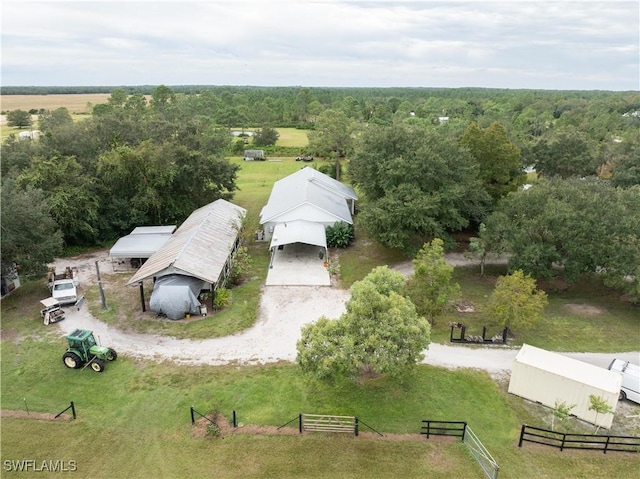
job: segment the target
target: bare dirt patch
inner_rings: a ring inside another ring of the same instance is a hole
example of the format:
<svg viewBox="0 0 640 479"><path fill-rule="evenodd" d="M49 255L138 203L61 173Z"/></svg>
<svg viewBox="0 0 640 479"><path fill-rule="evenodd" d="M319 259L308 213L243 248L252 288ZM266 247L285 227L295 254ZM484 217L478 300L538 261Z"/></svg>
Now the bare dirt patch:
<svg viewBox="0 0 640 479"><path fill-rule="evenodd" d="M34 412L30 412L19 410L8 410L2 409L0 412L0 416L4 418L13 418L32 419L36 420L57 421L70 421L72 418L72 416L68 414L63 414L56 418L54 414L48 413Z"/></svg>
<svg viewBox="0 0 640 479"><path fill-rule="evenodd" d="M565 308L569 310L571 313L592 316L598 315L604 313L603 309L598 307L586 304L569 303L565 305Z"/></svg>

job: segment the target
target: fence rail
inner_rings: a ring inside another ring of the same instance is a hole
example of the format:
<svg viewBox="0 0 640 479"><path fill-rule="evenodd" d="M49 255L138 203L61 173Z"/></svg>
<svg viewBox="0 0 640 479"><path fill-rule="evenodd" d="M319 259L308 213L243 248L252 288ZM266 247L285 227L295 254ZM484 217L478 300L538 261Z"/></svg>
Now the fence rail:
<svg viewBox="0 0 640 479"><path fill-rule="evenodd" d="M609 451L624 452L640 452L640 437L632 436L600 435L576 434L567 434L548 430L531 426L524 424L522 427L518 446L522 447L524 442L530 442L559 448L561 451L565 449L575 449L603 451L605 454Z"/></svg>
<svg viewBox="0 0 640 479"><path fill-rule="evenodd" d="M422 420L421 434L426 435L428 439L430 435L449 436L461 437L464 442L465 433L467 428L467 423L463 421L448 421Z"/></svg>

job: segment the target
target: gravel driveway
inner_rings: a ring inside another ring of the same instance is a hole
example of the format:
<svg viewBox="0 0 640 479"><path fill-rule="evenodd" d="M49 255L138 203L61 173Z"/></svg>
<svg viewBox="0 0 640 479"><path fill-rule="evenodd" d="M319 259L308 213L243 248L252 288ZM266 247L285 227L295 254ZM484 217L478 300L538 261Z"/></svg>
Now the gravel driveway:
<svg viewBox="0 0 640 479"><path fill-rule="evenodd" d="M153 334L126 333L105 324L93 317L85 304L80 309L66 308L66 320L54 325L65 335L76 328L92 329L102 344L115 348L120 354L156 360L170 359L182 364L203 364L218 365L234 363L245 364L260 364L281 361L295 361L296 343L300 336L301 325L316 321L322 315L337 319L345 310L345 304L349 296L348 291L331 287L305 286L263 286L258 317L253 327L232 336L202 340L179 339ZM494 374L509 370L519 349L480 347L472 347L431 344L422 363L452 368L479 368ZM58 268L69 266L77 268L81 286L95 283L95 260L99 263L102 273L111 272L107 251L92 256L77 258L65 258L56 263ZM617 357L640 364L640 352L621 352L617 353L566 353L571 357L606 368L613 358ZM468 260L458 253L446 256L454 264L468 264ZM405 273L411 272L411 261L392 268Z"/></svg>

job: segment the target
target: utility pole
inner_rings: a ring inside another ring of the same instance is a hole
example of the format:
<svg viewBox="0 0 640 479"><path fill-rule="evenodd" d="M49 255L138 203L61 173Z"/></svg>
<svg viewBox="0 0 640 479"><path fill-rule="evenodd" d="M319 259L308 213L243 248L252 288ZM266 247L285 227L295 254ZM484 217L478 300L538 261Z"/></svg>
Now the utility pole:
<svg viewBox="0 0 640 479"><path fill-rule="evenodd" d="M98 284L101 298L102 308L103 311L107 309L106 300L104 292L99 269L98 261L95 261L96 273L97 271Z"/></svg>

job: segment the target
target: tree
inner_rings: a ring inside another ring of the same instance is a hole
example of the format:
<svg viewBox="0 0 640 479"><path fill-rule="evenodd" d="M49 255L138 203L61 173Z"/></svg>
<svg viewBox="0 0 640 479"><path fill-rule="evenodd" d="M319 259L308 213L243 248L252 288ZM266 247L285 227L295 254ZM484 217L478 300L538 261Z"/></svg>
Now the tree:
<svg viewBox="0 0 640 479"><path fill-rule="evenodd" d="M98 208L99 202L91 181L87 176L83 174L82 168L75 158L68 156L59 157L55 156L50 158L37 157L33 159L30 167L21 174L18 179L20 185L26 189L41 189L46 196L46 200L51 214L60 228L67 243L72 244L90 244L97 238Z"/></svg>
<svg viewBox="0 0 640 479"><path fill-rule="evenodd" d="M253 137L253 144L256 146L270 146L275 145L279 137L279 134L276 129L265 126L261 129L256 131Z"/></svg>
<svg viewBox="0 0 640 479"><path fill-rule="evenodd" d="M626 141L621 144L613 161L611 181L614 186L625 188L635 185L640 185L640 140L636 138L635 140Z"/></svg>
<svg viewBox="0 0 640 479"><path fill-rule="evenodd" d="M315 127L315 129L308 134L309 142L309 147L317 156L328 157L334 152L338 157L345 157L351 150L353 141L352 136L354 129L352 122L342 111L329 109L324 111L318 115Z"/></svg>
<svg viewBox="0 0 640 479"><path fill-rule="evenodd" d="M38 118L38 123L40 130L44 133L58 127L67 127L73 124L73 120L68 110L63 107L61 107L54 110L47 110L40 114Z"/></svg>
<svg viewBox="0 0 640 479"><path fill-rule="evenodd" d="M613 409L608 403L604 397L593 395L595 394L590 394L589 397L590 403L589 410L595 412L596 416L593 422L597 423L598 415L601 414L613 414ZM597 434L600 426L596 424L595 434Z"/></svg>
<svg viewBox="0 0 640 479"><path fill-rule="evenodd" d="M563 178L591 176L595 175L601 163L594 153L596 149L593 143L589 141L585 134L574 128L567 128L557 132L549 138L542 138L531 148L531 159L537 173L541 176L548 177L559 176Z"/></svg>
<svg viewBox="0 0 640 479"><path fill-rule="evenodd" d="M486 189L493 199L497 200L520 187L525 182L526 176L523 170L520 155L520 150L508 139L506 130L501 124L494 122L487 129L482 129L475 123L471 123L460 140L461 144L469 149L472 155L479 165L479 174L483 181Z"/></svg>
<svg viewBox="0 0 640 479"><path fill-rule="evenodd" d="M487 315L507 328L520 328L525 329L534 325L541 319L544 309L548 303L547 296L544 291L538 290L534 279L524 274L520 269L511 274L499 277L487 305Z"/></svg>
<svg viewBox="0 0 640 479"><path fill-rule="evenodd" d="M419 316L412 302L401 295L404 283L404 277L385 266L376 268L361 281L354 283L351 289L351 296L346 306L347 312L334 321L323 317L318 322L302 327L302 338L297 342L297 362L303 371L319 379L329 379L342 375L354 378L364 374L369 375L388 374L392 376L400 376L424 357L422 351L428 347L430 328L425 318Z"/></svg>
<svg viewBox="0 0 640 479"><path fill-rule="evenodd" d="M31 127L32 123L32 119L31 114L27 111L21 110L19 109L8 112L7 117L7 125L13 127L17 127L21 129L27 127Z"/></svg>
<svg viewBox="0 0 640 479"><path fill-rule="evenodd" d="M640 268L640 185L622 189L613 187L607 182L599 180L564 180L558 178L539 182L529 190L514 192L498 204L496 210L486 219L487 231L501 249L510 255L509 264L511 270L520 269L537 279L552 279L560 275L569 283L575 283L583 274L594 273L607 284L637 296L638 286L637 272Z"/></svg>
<svg viewBox="0 0 640 479"><path fill-rule="evenodd" d="M413 255L426 243L437 237L447 240L450 232L457 231L468 226L471 220L478 221L482 219L490 200L478 176L478 166L467 151L454 140L427 127L416 125L395 124L389 127L369 126L364 132L349 165L349 175L353 183L358 186L364 197L360 218L361 224L373 238L389 247L401 249Z"/></svg>
<svg viewBox="0 0 640 479"><path fill-rule="evenodd" d="M3 178L1 188L1 201L2 205L0 222L1 228L2 272L8 272L15 264L19 264L19 270L22 274L38 276L45 273L47 264L51 263L62 251L63 242L62 235L50 212L50 205L42 191L35 189L20 189L13 178Z"/></svg>
<svg viewBox="0 0 640 479"><path fill-rule="evenodd" d="M569 405L564 401L560 401L556 400L554 404L552 419L551 430L554 431L554 421L557 417L560 423L564 422L569 416L572 409L576 407L576 404Z"/></svg>
<svg viewBox="0 0 640 479"><path fill-rule="evenodd" d="M433 326L436 317L444 312L460 294L460 286L452 280L454 267L447 263L444 254L444 244L441 239L435 238L429 243L425 243L413 261L414 267L414 275L407 280L406 287L406 294L416 306L418 313L427 317Z"/></svg>

